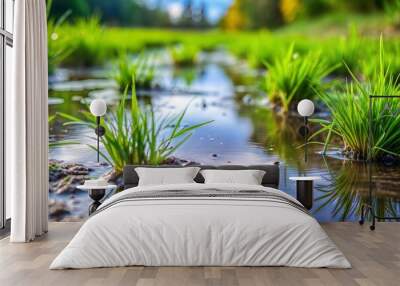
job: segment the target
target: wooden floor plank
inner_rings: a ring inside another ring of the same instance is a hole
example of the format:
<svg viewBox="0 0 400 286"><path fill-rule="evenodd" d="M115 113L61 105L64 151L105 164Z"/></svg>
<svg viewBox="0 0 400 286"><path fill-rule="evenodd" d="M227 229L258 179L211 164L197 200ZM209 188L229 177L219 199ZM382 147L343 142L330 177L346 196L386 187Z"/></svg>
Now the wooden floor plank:
<svg viewBox="0 0 400 286"><path fill-rule="evenodd" d="M82 223L50 223L50 233L30 244L10 244L7 238L0 240L0 286L13 286L80 285L89 286L93 285L171 286L218 286L222 285L233 286L301 285L309 286L330 285L392 286L399 285L400 261L400 223L378 223L376 231L372 232L365 226L360 226L355 223L337 223L323 224L323 228L343 252L352 264L353 268L348 270L338 269L314 269L279 267L127 267L95 269L50 271L48 267L57 254L63 249L80 227Z"/></svg>

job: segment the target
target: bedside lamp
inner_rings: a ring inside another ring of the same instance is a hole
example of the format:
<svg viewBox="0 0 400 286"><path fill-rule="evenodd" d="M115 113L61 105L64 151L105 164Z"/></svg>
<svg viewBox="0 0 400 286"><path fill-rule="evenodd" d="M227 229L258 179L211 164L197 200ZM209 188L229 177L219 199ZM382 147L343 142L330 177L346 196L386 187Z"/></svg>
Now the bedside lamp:
<svg viewBox="0 0 400 286"><path fill-rule="evenodd" d="M308 124L308 117L312 116L314 113L315 108L314 104L311 100L307 99L306 99L299 101L297 108L298 113L304 118L303 134L304 138L305 145L304 150L305 154L304 155L305 162L307 162L307 151L308 135L309 131Z"/></svg>
<svg viewBox="0 0 400 286"><path fill-rule="evenodd" d="M99 156L100 158L99 149L99 145L100 137L102 137L105 133L105 129L104 127L100 125L102 115L103 116L104 116L107 110L107 106L104 100L100 99L96 99L91 102L90 107L90 111L96 118L97 128L96 126L95 132L97 136L97 162L99 162Z"/></svg>
<svg viewBox="0 0 400 286"><path fill-rule="evenodd" d="M303 204L308 210L311 210L313 206L313 182L320 179L320 177L312 176L300 176L296 177L290 177L289 179L296 182L296 196L297 200ZM297 108L298 113L304 118L304 125L301 127L300 132L304 137L304 159L307 163L307 148L309 128L308 127L308 118L314 114L315 107L313 101L306 99L299 101Z"/></svg>

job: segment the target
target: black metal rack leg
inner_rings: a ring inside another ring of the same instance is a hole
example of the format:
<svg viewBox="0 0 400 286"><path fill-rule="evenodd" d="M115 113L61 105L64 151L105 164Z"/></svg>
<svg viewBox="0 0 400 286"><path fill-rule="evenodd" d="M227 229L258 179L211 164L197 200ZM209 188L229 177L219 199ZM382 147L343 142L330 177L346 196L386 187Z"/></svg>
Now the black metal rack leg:
<svg viewBox="0 0 400 286"><path fill-rule="evenodd" d="M377 216L374 211L372 207L368 205L363 205L361 208L361 216L359 222L360 225L363 225L368 214L368 212L370 212L372 220L371 221L370 230L375 230L376 226L376 220L383 221L391 221L395 220L396 221L400 221L400 217L398 216L394 217L396 216L391 217L389 216Z"/></svg>
<svg viewBox="0 0 400 286"><path fill-rule="evenodd" d="M375 224L376 218L374 213L371 209L372 219L372 224L370 226L370 230L375 230Z"/></svg>
<svg viewBox="0 0 400 286"><path fill-rule="evenodd" d="M362 225L364 224L364 214L365 208L363 204L361 207L361 217L359 221L359 224Z"/></svg>

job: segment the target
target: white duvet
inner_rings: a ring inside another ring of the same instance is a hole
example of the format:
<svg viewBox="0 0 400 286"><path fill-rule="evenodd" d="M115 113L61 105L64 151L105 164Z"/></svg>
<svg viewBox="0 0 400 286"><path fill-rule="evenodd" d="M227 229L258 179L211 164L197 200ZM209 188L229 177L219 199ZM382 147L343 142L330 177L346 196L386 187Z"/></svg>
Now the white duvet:
<svg viewBox="0 0 400 286"><path fill-rule="evenodd" d="M290 205L254 198L181 198L158 198L116 202L120 198L134 192L177 190L204 190L204 188L216 188L220 190L262 190L298 202L287 194L275 189L252 185L210 184L180 184L172 185L137 187L127 190L113 196L100 206L103 210L88 219L68 245L51 264L50 269L106 267L135 265L156 266L280 266L350 268L350 264L313 217Z"/></svg>

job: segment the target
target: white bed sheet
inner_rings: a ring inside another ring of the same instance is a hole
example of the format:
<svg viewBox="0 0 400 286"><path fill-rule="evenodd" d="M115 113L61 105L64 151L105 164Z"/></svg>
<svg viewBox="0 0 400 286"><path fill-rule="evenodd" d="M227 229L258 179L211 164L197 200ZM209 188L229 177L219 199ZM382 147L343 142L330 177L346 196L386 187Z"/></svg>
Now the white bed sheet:
<svg viewBox="0 0 400 286"><path fill-rule="evenodd" d="M156 266L277 266L351 268L350 264L344 256L313 217L289 205L258 199L208 198L192 198L178 199L170 198L120 202L105 209L87 220L69 244L51 264L50 269L108 267L135 265ZM100 209L106 206L131 192L173 190L201 190L205 188L214 188L230 190L261 190L282 196L297 202L294 198L278 190L261 186L230 184L193 184L136 187L115 195L102 204Z"/></svg>

